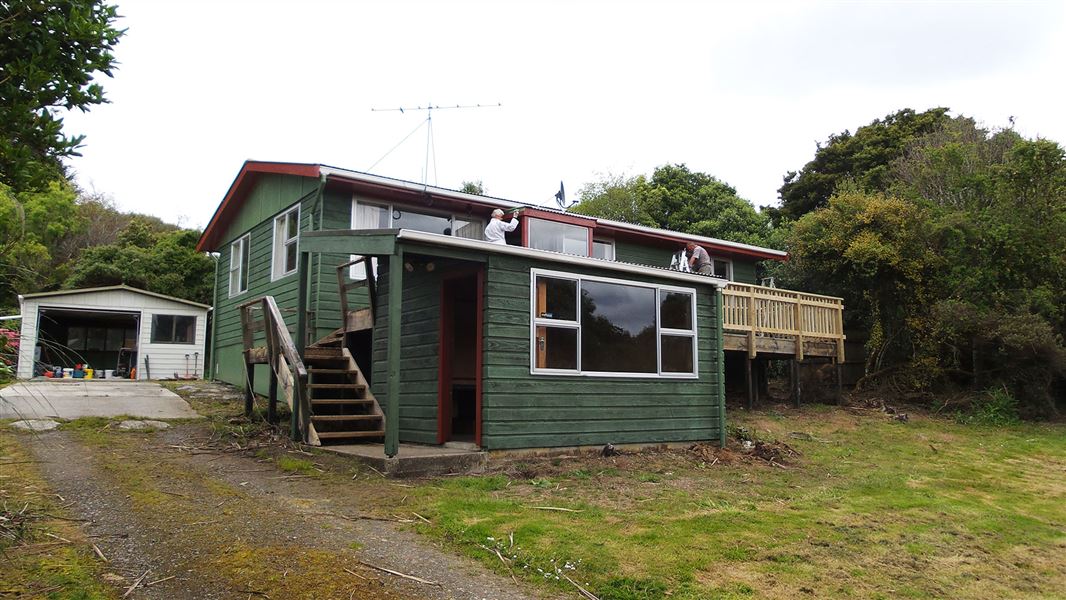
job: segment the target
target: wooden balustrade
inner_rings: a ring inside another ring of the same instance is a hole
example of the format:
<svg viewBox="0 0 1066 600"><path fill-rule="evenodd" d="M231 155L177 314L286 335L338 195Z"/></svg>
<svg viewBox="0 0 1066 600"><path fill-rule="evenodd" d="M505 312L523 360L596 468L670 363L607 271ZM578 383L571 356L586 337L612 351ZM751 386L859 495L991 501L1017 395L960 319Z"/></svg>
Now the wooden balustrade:
<svg viewBox="0 0 1066 600"><path fill-rule="evenodd" d="M842 362L844 358L843 299L807 293L740 283L730 283L723 292L723 329L727 332L747 333L749 357L755 357L757 347L755 337L777 337L793 340L796 358L802 360L804 356L804 341L835 342L837 360Z"/></svg>

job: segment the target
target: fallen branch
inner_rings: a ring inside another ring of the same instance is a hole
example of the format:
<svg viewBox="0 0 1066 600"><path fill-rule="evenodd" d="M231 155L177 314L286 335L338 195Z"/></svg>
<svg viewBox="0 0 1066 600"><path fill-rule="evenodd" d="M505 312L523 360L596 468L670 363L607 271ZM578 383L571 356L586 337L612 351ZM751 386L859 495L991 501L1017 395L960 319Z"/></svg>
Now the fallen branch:
<svg viewBox="0 0 1066 600"><path fill-rule="evenodd" d="M440 583L423 579L415 576L409 575L382 567L363 561L359 561L359 563L377 570L388 573L393 575L425 584L443 587Z"/></svg>
<svg viewBox="0 0 1066 600"><path fill-rule="evenodd" d="M368 578L361 575L347 568L342 569L348 573L361 579L365 580L369 580Z"/></svg>
<svg viewBox="0 0 1066 600"><path fill-rule="evenodd" d="M423 521L428 524L432 524L430 520L417 513L413 512L412 514L419 519Z"/></svg>
<svg viewBox="0 0 1066 600"><path fill-rule="evenodd" d="M581 586L574 581L567 575L564 574L563 577L569 582L576 587L582 596L588 600L599 600L599 598L592 593Z"/></svg>
<svg viewBox="0 0 1066 600"><path fill-rule="evenodd" d="M102 560L106 563L109 562L105 555L102 552L98 546L94 542L91 545L94 551L99 557Z"/></svg>
<svg viewBox="0 0 1066 600"><path fill-rule="evenodd" d="M532 506L527 508L540 510L557 511L565 512L578 513L583 512L583 510L573 509L560 507L544 506Z"/></svg>
<svg viewBox="0 0 1066 600"><path fill-rule="evenodd" d="M145 587L149 587L166 581L172 579L176 577L175 575L172 575L167 577L155 580L146 584L145 583Z"/></svg>
<svg viewBox="0 0 1066 600"><path fill-rule="evenodd" d="M127 598L141 583L147 576L150 573L150 569L140 576L126 591L121 598Z"/></svg>

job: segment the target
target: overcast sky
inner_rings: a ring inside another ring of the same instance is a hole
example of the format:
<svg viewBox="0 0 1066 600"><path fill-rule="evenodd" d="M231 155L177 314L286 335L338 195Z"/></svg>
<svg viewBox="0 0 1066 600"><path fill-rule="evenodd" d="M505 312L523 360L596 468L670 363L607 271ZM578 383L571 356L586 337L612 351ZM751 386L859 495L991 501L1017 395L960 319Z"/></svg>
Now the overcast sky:
<svg viewBox="0 0 1066 600"><path fill-rule="evenodd" d="M500 103L502 108L433 111L434 156L429 162L428 183L456 189L465 180L482 180L488 194L531 204L550 202L562 179L572 199L582 185L607 173L643 175L665 163L682 163L725 180L756 205L776 203L783 175L812 159L816 142L900 109L944 106L991 126L1005 126L1012 115L1019 133L1066 142L1066 77L1066 2L1043 2L380 2L117 0L127 34L116 48L120 65L113 79L101 78L112 104L67 116L66 132L87 135L83 156L69 161L82 187L111 195L119 206L199 228L206 224L245 159L321 163L381 174L421 182L426 172L427 140L424 112L371 112L371 108Z"/></svg>

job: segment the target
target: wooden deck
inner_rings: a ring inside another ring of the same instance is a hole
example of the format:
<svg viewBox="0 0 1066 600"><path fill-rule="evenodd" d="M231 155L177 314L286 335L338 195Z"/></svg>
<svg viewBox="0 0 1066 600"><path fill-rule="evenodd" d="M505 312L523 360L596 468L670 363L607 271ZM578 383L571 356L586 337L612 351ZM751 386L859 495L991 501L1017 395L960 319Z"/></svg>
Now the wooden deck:
<svg viewBox="0 0 1066 600"><path fill-rule="evenodd" d="M802 360L806 357L830 357L840 363L844 361L843 302L841 298L740 283L730 283L723 292L724 336L725 351L746 351L751 359L761 354Z"/></svg>

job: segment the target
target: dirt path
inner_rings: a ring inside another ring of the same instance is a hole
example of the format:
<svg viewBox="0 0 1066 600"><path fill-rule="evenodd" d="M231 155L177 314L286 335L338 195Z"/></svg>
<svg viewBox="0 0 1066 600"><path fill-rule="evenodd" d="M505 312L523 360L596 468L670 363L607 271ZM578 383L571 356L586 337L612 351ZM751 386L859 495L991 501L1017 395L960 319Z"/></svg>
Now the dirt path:
<svg viewBox="0 0 1066 600"><path fill-rule="evenodd" d="M523 599L541 597L463 557L447 553L395 522L358 518L368 514L375 497L361 493L359 481L345 482L282 471L271 462L243 453L193 452L210 433L203 425L185 425L166 432L144 433L55 432L22 438L39 459L42 473L69 506L68 513L85 520L85 531L109 559L110 578L122 592L146 571L143 583L169 578L129 595L135 598L348 598ZM377 571L365 563L415 576L436 584L421 583Z"/></svg>

